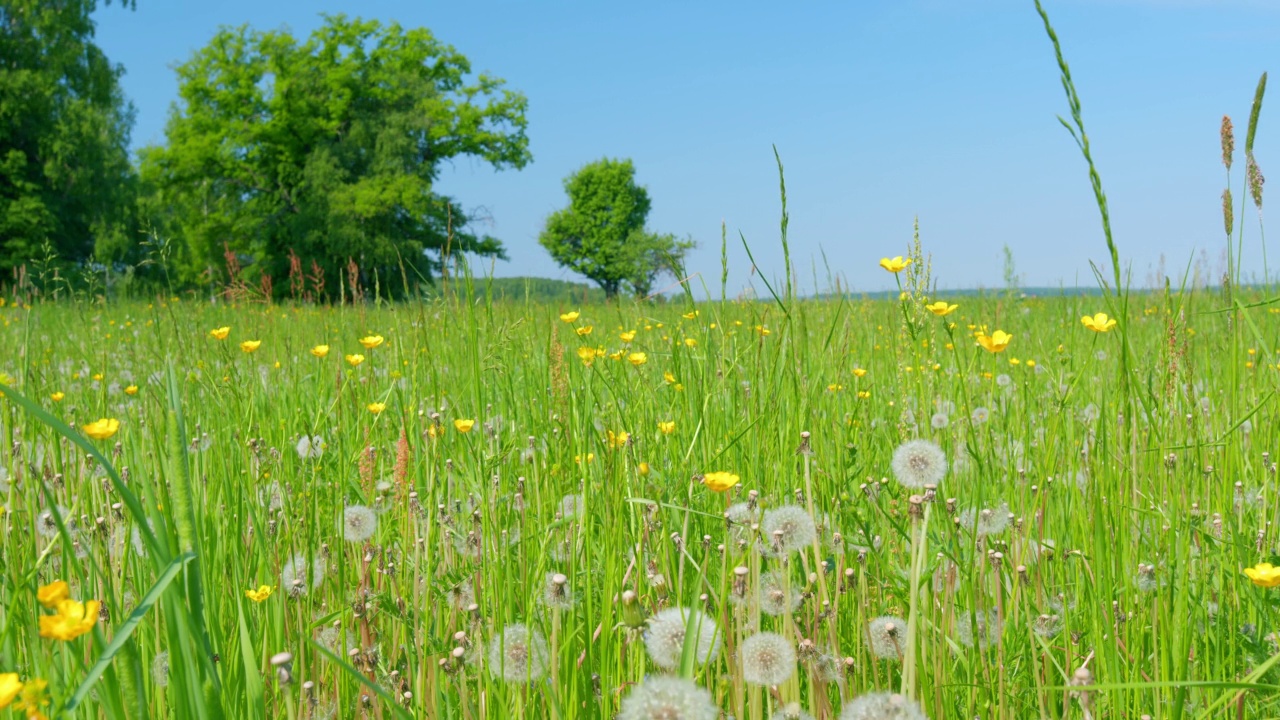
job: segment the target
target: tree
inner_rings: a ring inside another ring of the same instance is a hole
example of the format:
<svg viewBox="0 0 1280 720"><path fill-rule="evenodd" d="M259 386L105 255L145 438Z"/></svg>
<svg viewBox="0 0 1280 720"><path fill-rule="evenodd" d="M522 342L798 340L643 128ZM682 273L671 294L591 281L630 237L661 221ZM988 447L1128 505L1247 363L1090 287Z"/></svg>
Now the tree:
<svg viewBox="0 0 1280 720"><path fill-rule="evenodd" d="M140 161L147 216L161 232L182 238L188 251L180 266L184 281L211 280L223 265L225 252L235 253L247 280L264 274L282 280L294 255L321 268L328 288L336 289L352 261L359 267L366 288L379 278L384 291L401 288L402 268L409 280L431 279L452 252L506 257L499 240L471 232L468 215L454 200L435 191L442 164L461 155L481 158L496 168L521 168L529 162L524 95L504 89L504 81L481 73L471 82L469 60L422 28L412 29L332 15L302 44L285 31L254 32L244 27L222 30L178 70L181 94L166 126L167 146L146 148Z"/></svg>
<svg viewBox="0 0 1280 720"><path fill-rule="evenodd" d="M648 296L658 276L665 272L679 276L686 252L694 247L693 241L680 241L670 234L659 234L646 231L645 226L651 203L646 188L635 183L633 163L629 160L612 160L607 158L586 165L565 179L564 186L570 201L569 207L554 212L547 220L538 240L559 264L596 282L610 298L616 297L625 285L637 296Z"/></svg>
<svg viewBox="0 0 1280 720"><path fill-rule="evenodd" d="M127 151L134 113L118 85L124 69L110 62L93 41L95 0L0 0L0 270L11 270L33 258L54 254L64 261L83 262L95 257L104 263L118 258L132 243L134 173Z"/></svg>

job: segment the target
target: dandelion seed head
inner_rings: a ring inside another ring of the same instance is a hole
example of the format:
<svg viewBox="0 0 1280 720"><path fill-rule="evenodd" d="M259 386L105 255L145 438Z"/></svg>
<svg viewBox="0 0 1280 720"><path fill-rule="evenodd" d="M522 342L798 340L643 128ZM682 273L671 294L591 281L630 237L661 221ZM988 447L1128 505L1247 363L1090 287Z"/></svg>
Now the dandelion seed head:
<svg viewBox="0 0 1280 720"><path fill-rule="evenodd" d="M720 716L720 710L715 704L710 692L687 679L664 676L655 676L634 687L626 698L622 701L617 720L717 720Z"/></svg>
<svg viewBox="0 0 1280 720"><path fill-rule="evenodd" d="M961 513L958 518L961 525L981 537L1003 534L1009 524L1009 506L1002 502L997 508L969 509Z"/></svg>
<svg viewBox="0 0 1280 720"><path fill-rule="evenodd" d="M780 635L770 632L760 632L744 640L740 648L741 667L743 678L747 683L770 687L779 685L789 679L795 673L796 657L795 649L787 639Z"/></svg>
<svg viewBox="0 0 1280 720"><path fill-rule="evenodd" d="M563 497L559 506L559 514L565 520L577 517L583 512L584 504L584 499L582 495L578 494L570 494Z"/></svg>
<svg viewBox="0 0 1280 720"><path fill-rule="evenodd" d="M574 595L568 584L566 576L560 573L546 572L542 599L545 606L554 610L567 610L572 608L574 604Z"/></svg>
<svg viewBox="0 0 1280 720"><path fill-rule="evenodd" d="M52 509L45 509L38 514L36 524L36 532L43 538L50 539L59 536L59 527L57 519ZM57 515L62 521L70 534L74 537L76 528L76 522L69 509L59 505L57 509Z"/></svg>
<svg viewBox="0 0 1280 720"><path fill-rule="evenodd" d="M893 616L882 616L874 619L868 624L868 637L871 650L878 658L900 661L905 655L907 626L906 621L899 617Z"/></svg>
<svg viewBox="0 0 1280 720"><path fill-rule="evenodd" d="M1010 376L1006 374L999 374L995 379L998 386L1003 388L1007 388L1012 384L1012 380Z"/></svg>
<svg viewBox="0 0 1280 720"><path fill-rule="evenodd" d="M814 716L806 711L797 702L791 702L774 712L769 720L814 720Z"/></svg>
<svg viewBox="0 0 1280 720"><path fill-rule="evenodd" d="M661 668L671 671L679 668L685 640L686 628L691 626L697 634L695 657L698 664L704 664L715 657L719 651L720 640L716 623L712 618L697 609L674 607L660 611L649 619L649 626L644 635L645 646L651 660Z"/></svg>
<svg viewBox="0 0 1280 720"><path fill-rule="evenodd" d="M918 489L930 484L938 485L946 474L947 464L945 453L937 444L927 440L917 439L902 444L895 450L891 465L894 474L901 486L912 489Z"/></svg>
<svg viewBox="0 0 1280 720"><path fill-rule="evenodd" d="M310 436L303 434L296 443L295 449L299 458L304 460L317 459L323 455L326 445L322 437L318 435Z"/></svg>
<svg viewBox="0 0 1280 720"><path fill-rule="evenodd" d="M154 682L157 687L166 687L169 683L170 664L169 659L169 653L166 651L157 654L153 662L152 670L152 674Z"/></svg>
<svg viewBox="0 0 1280 720"><path fill-rule="evenodd" d="M977 645L980 649L985 650L999 643L1003 628L1002 622L995 610L973 612L972 617L968 611L961 611L956 623L956 632L958 641L967 647L973 647Z"/></svg>
<svg viewBox="0 0 1280 720"><path fill-rule="evenodd" d="M799 608L803 600L803 595L797 588L788 586L786 577L776 570L763 574L760 579L760 611L771 616L779 616L792 613Z"/></svg>
<svg viewBox="0 0 1280 720"><path fill-rule="evenodd" d="M349 542L356 543L361 543L370 539L376 531L378 521L376 511L364 505L351 505L344 509L341 527L344 539Z"/></svg>
<svg viewBox="0 0 1280 720"><path fill-rule="evenodd" d="M489 648L489 668L492 675L507 682L516 683L530 682L540 679L545 672L549 657L548 645L541 633L522 624L514 624L508 626L496 637L491 641Z"/></svg>
<svg viewBox="0 0 1280 720"><path fill-rule="evenodd" d="M984 407L977 407L972 411L971 416L972 421L976 424L981 424L987 422L990 416L990 411Z"/></svg>
<svg viewBox="0 0 1280 720"><path fill-rule="evenodd" d="M930 421L931 427L936 430L941 430L947 428L950 422L948 415L940 412L932 415Z"/></svg>
<svg viewBox="0 0 1280 720"><path fill-rule="evenodd" d="M816 523L804 508L796 505L785 505L765 511L759 528L764 538L764 550L767 555L785 556L811 545L817 536Z"/></svg>
<svg viewBox="0 0 1280 720"><path fill-rule="evenodd" d="M928 720L927 716L915 701L895 693L885 692L878 692L860 696L846 703L840 715L840 720Z"/></svg>

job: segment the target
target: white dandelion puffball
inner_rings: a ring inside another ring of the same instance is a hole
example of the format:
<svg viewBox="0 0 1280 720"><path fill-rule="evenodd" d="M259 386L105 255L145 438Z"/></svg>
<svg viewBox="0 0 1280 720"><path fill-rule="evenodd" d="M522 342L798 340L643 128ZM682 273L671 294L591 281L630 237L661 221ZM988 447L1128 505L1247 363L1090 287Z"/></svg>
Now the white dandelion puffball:
<svg viewBox="0 0 1280 720"><path fill-rule="evenodd" d="M322 456L325 449L325 443L322 437L318 435L310 436L303 434L298 441L295 448L299 458L304 460L311 459L317 459Z"/></svg>
<svg viewBox="0 0 1280 720"><path fill-rule="evenodd" d="M663 610L649 619L649 626L644 635L644 640L650 659L661 668L674 671L679 667L687 629L692 628L697 634L695 657L698 664L704 664L717 656L720 643L717 625L713 619L701 611L690 608L674 607Z"/></svg>
<svg viewBox="0 0 1280 720"><path fill-rule="evenodd" d="M318 555L309 561L304 554L296 554L283 567L281 573L281 589L292 597L297 597L308 594L309 590L318 588L324 579L327 568L327 564L324 558Z"/></svg>
<svg viewBox="0 0 1280 720"><path fill-rule="evenodd" d="M617 720L717 720L720 716L720 710L714 702L710 692L690 680L674 677L659 676L649 678L635 687L622 702Z"/></svg>
<svg viewBox="0 0 1280 720"><path fill-rule="evenodd" d="M868 626L868 633L869 643L873 654L882 659L900 661L903 657L907 648L907 624L904 619L894 616L883 616L873 619Z"/></svg>
<svg viewBox="0 0 1280 720"><path fill-rule="evenodd" d="M812 545L817 536L816 523L804 508L794 505L786 505L765 511L760 524L760 529L763 539L765 555L785 556Z"/></svg>
<svg viewBox="0 0 1280 720"><path fill-rule="evenodd" d="M947 460L944 451L936 444L927 440L917 439L902 444L895 450L891 465L895 477L902 486L911 489L919 489L929 485L938 485L947 472Z"/></svg>
<svg viewBox="0 0 1280 720"><path fill-rule="evenodd" d="M491 675L510 683L525 683L540 679L545 672L549 659L549 652L547 644L541 633L522 624L514 624L506 627L499 636L491 641L489 649L489 662Z"/></svg>
<svg viewBox="0 0 1280 720"><path fill-rule="evenodd" d="M845 705L840 716L840 720L928 720L927 716L915 701L898 694L887 692L879 692L859 696Z"/></svg>
<svg viewBox="0 0 1280 720"><path fill-rule="evenodd" d="M787 680L794 674L796 667L796 651L788 640L782 636L771 632L761 632L746 639L741 645L740 656L743 679L750 684L770 687L779 685Z"/></svg>
<svg viewBox="0 0 1280 720"><path fill-rule="evenodd" d="M375 511L365 505L353 505L345 507L341 523L341 528L344 539L353 543L360 543L369 540L376 532L378 520Z"/></svg>

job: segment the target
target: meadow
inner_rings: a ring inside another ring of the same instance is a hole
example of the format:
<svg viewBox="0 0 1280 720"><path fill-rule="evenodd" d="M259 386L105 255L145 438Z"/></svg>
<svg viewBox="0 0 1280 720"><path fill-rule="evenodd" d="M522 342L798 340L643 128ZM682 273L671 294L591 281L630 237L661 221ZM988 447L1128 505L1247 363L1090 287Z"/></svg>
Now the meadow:
<svg viewBox="0 0 1280 720"><path fill-rule="evenodd" d="M1095 323L1099 296L924 298L906 284L901 302L855 298L565 307L444 298L428 303L327 308L186 298L106 305L67 302L3 307L4 387L0 484L0 670L23 680L11 710L82 717L719 717L904 717L1261 717L1278 711L1275 594L1241 572L1275 553L1276 310L1237 292L1242 311L1224 314L1217 290L1132 294L1121 324ZM924 715L891 699L855 700L879 691L914 698ZM101 603L69 621L61 598ZM898 275L920 283L921 261Z"/></svg>

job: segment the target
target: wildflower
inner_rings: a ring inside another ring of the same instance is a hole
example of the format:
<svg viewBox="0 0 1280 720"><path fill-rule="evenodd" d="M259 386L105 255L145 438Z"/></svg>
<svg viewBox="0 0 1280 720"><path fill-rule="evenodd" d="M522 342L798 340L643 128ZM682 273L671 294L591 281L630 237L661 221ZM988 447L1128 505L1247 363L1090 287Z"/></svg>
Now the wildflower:
<svg viewBox="0 0 1280 720"><path fill-rule="evenodd" d="M36 531L42 538L53 538L59 535L60 529L52 509L46 509L37 516ZM61 518L69 532L74 532L76 528L75 519L69 515L70 510L61 506L56 506L57 516Z"/></svg>
<svg viewBox="0 0 1280 720"><path fill-rule="evenodd" d="M685 338L683 341L686 347L693 348L697 346L697 340L694 338Z"/></svg>
<svg viewBox="0 0 1280 720"><path fill-rule="evenodd" d="M210 330L209 335L213 338L219 340L225 340L229 335L231 328L228 326L221 327Z"/></svg>
<svg viewBox="0 0 1280 720"><path fill-rule="evenodd" d="M88 436L93 439L100 440L105 440L110 438L118 432L120 424L118 420L113 418L103 418L83 426L82 431Z"/></svg>
<svg viewBox="0 0 1280 720"><path fill-rule="evenodd" d="M382 413L386 408L386 403L380 402L375 402L373 403L369 403L367 406L368 411L376 415Z"/></svg>
<svg viewBox="0 0 1280 720"><path fill-rule="evenodd" d="M17 673L2 673L0 676L0 710L8 707L19 694L23 688L23 684L19 681L19 677Z"/></svg>
<svg viewBox="0 0 1280 720"><path fill-rule="evenodd" d="M810 546L817 537L816 523L804 508L794 505L786 505L766 511L760 523L760 531L771 548L766 554L784 556Z"/></svg>
<svg viewBox="0 0 1280 720"><path fill-rule="evenodd" d="M379 335L371 335L359 339L359 343L367 350L371 350L381 346L384 342L384 338Z"/></svg>
<svg viewBox="0 0 1280 720"><path fill-rule="evenodd" d="M985 423L989 418L989 410L984 407L977 407L972 411L971 416L972 421L977 424Z"/></svg>
<svg viewBox="0 0 1280 720"><path fill-rule="evenodd" d="M839 720L928 720L927 716L915 701L902 695L888 692L878 692L860 696L845 704Z"/></svg>
<svg viewBox="0 0 1280 720"><path fill-rule="evenodd" d="M559 514L562 519L569 519L580 516L583 512L584 508L584 499L582 495L578 494L565 495L561 500L559 507Z"/></svg>
<svg viewBox="0 0 1280 720"><path fill-rule="evenodd" d="M69 586L67 582L63 580L58 580L54 582L40 587L37 593L37 599L40 604L47 609L52 610L56 609L59 603L69 598Z"/></svg>
<svg viewBox="0 0 1280 720"><path fill-rule="evenodd" d="M26 714L28 720L47 720L47 716L39 709L50 701L47 695L47 681L40 679L33 679L21 686L20 700L13 706L14 710Z"/></svg>
<svg viewBox="0 0 1280 720"><path fill-rule="evenodd" d="M578 356L585 366L589 366L593 363L597 356L596 349L586 346L580 346L576 351Z"/></svg>
<svg viewBox="0 0 1280 720"><path fill-rule="evenodd" d="M560 315L560 320L566 323L572 323L578 319L581 314L575 310Z"/></svg>
<svg viewBox="0 0 1280 720"><path fill-rule="evenodd" d="M246 353L254 353L260 346L262 341L258 340L247 340L240 343L240 349Z"/></svg>
<svg viewBox="0 0 1280 720"><path fill-rule="evenodd" d="M624 431L615 432L610 429L607 433L607 444L610 449L619 449L626 446L630 438L629 433Z"/></svg>
<svg viewBox="0 0 1280 720"><path fill-rule="evenodd" d="M40 637L67 641L71 641L91 631L98 619L100 604L96 599L83 602L64 598L56 605L56 614L43 616L39 618Z"/></svg>
<svg viewBox="0 0 1280 720"><path fill-rule="evenodd" d="M667 435L674 433L675 429L675 421L658 421L658 429L662 434Z"/></svg>
<svg viewBox="0 0 1280 720"><path fill-rule="evenodd" d="M984 333L980 333L977 337L978 343L989 352L994 353L999 353L1004 351L1012 340L1013 336L1001 330L996 330L993 334L989 336Z"/></svg>
<svg viewBox="0 0 1280 720"><path fill-rule="evenodd" d="M489 668L494 677L513 683L522 683L538 680L545 672L549 657L548 645L541 633L522 624L514 624L508 626L496 637L491 642L489 648Z"/></svg>
<svg viewBox="0 0 1280 720"><path fill-rule="evenodd" d="M906 621L901 618L893 616L883 616L873 619L868 626L868 632L869 644L873 653L879 658L899 661L903 658L906 648L906 634L907 626Z"/></svg>
<svg viewBox="0 0 1280 720"><path fill-rule="evenodd" d="M697 609L673 607L661 611L649 619L649 626L644 635L645 646L651 660L660 667L667 670L677 670L680 665L687 630L691 628L696 635L694 656L697 664L704 664L715 658L718 653L720 641L717 625L713 619Z"/></svg>
<svg viewBox="0 0 1280 720"><path fill-rule="evenodd" d="M455 429L460 433L469 433L474 426L476 421L473 419L455 419L453 422Z"/></svg>
<svg viewBox="0 0 1280 720"><path fill-rule="evenodd" d="M902 444L894 452L891 467L898 482L904 487L912 489L922 488L929 484L937 485L946 474L947 464L945 453L938 445L928 440L916 439Z"/></svg>
<svg viewBox="0 0 1280 720"><path fill-rule="evenodd" d="M354 505L344 508L343 517L341 527L344 539L349 542L358 543L364 542L373 536L377 528L377 514L370 508L363 505Z"/></svg>
<svg viewBox="0 0 1280 720"><path fill-rule="evenodd" d="M315 459L321 457L325 449L326 445L322 437L318 435L310 436L305 434L300 437L296 444L295 449L300 459Z"/></svg>
<svg viewBox="0 0 1280 720"><path fill-rule="evenodd" d="M716 492L724 492L736 485L740 482L740 476L728 472L718 471L714 472L706 473L703 478L703 483L710 489Z"/></svg>
<svg viewBox="0 0 1280 720"><path fill-rule="evenodd" d="M273 587L264 584L259 586L256 590L250 589L245 591L245 597L256 603L261 603L268 599L274 591Z"/></svg>
<svg viewBox="0 0 1280 720"><path fill-rule="evenodd" d="M638 464L637 469L638 473L642 476L648 476L651 470L648 463L643 461Z"/></svg>
<svg viewBox="0 0 1280 720"><path fill-rule="evenodd" d="M286 563L281 572L281 586L292 598L307 594L310 589L317 589L322 583L328 566L323 556L317 555L310 562L302 553L294 556Z"/></svg>
<svg viewBox="0 0 1280 720"><path fill-rule="evenodd" d="M795 673L796 653L790 642L783 636L770 632L760 632L744 640L740 649L741 667L744 681L752 684L770 687L780 685Z"/></svg>
<svg viewBox="0 0 1280 720"><path fill-rule="evenodd" d="M1280 587L1280 567L1275 567L1269 563L1262 562L1251 568L1245 568L1244 572L1256 586L1264 588L1271 588Z"/></svg>
<svg viewBox="0 0 1280 720"><path fill-rule="evenodd" d="M800 606L803 600L803 594L795 588L789 586L784 575L777 570L763 574L760 579L760 611L771 616L781 616L795 612Z"/></svg>
<svg viewBox="0 0 1280 720"><path fill-rule="evenodd" d="M51 394L50 397L53 401L57 402L61 402L65 397L65 393L58 391Z"/></svg>
<svg viewBox="0 0 1280 720"><path fill-rule="evenodd" d="M936 413L931 416L930 423L931 427L936 430L941 430L947 428L949 425L949 416L944 413Z"/></svg>
<svg viewBox="0 0 1280 720"><path fill-rule="evenodd" d="M1082 322L1085 327L1096 332L1103 333L1108 332L1116 326L1116 320L1108 317L1107 313L1098 313L1092 316L1087 316L1082 317Z"/></svg>
<svg viewBox="0 0 1280 720"><path fill-rule="evenodd" d="M1009 524L1009 506L1003 503L995 508L988 508L977 511L969 509L959 515L958 519L961 526L971 530L980 537L1002 534Z"/></svg>
<svg viewBox="0 0 1280 720"><path fill-rule="evenodd" d="M959 306L955 304L949 304L944 301L940 300L933 303L925 305L925 309L940 317L945 316L955 311Z"/></svg>
<svg viewBox="0 0 1280 720"><path fill-rule="evenodd" d="M567 610L572 608L574 604L574 596L567 583L567 577L560 573L548 572L545 577L544 589L542 599L545 606L554 610Z"/></svg>
<svg viewBox="0 0 1280 720"><path fill-rule="evenodd" d="M644 365L647 361L647 355L643 352L634 352L627 355L627 360L634 366L638 367Z"/></svg>
<svg viewBox="0 0 1280 720"><path fill-rule="evenodd" d="M629 331L621 332L619 336L623 343L629 343L633 341L637 333L634 329Z"/></svg>
<svg viewBox="0 0 1280 720"><path fill-rule="evenodd" d="M581 326L575 329L576 334L580 336L585 336L590 335L593 331L593 326L589 325L584 325L586 326Z"/></svg>
<svg viewBox="0 0 1280 720"><path fill-rule="evenodd" d="M671 371L664 371L663 375L664 381L668 384L676 384L676 379L674 375Z"/></svg>
<svg viewBox="0 0 1280 720"><path fill-rule="evenodd" d="M310 349L310 353L317 358L322 358L326 357L330 350L330 346L323 344L314 346Z"/></svg>
<svg viewBox="0 0 1280 720"><path fill-rule="evenodd" d="M683 319L692 320L698 316L699 312L695 310L682 314Z"/></svg>
<svg viewBox="0 0 1280 720"><path fill-rule="evenodd" d="M912 258L905 259L901 256L896 256L893 258L882 258L879 263L881 267L890 272L895 274L903 270L913 262Z"/></svg>
<svg viewBox="0 0 1280 720"><path fill-rule="evenodd" d="M364 362L365 358L362 354L349 354L345 356L346 362L354 368Z"/></svg>
<svg viewBox="0 0 1280 720"><path fill-rule="evenodd" d="M720 709L715 705L711 693L688 679L665 676L649 677L642 683L634 687L626 698L622 701L617 720L717 720L720 716Z"/></svg>
<svg viewBox="0 0 1280 720"><path fill-rule="evenodd" d="M855 377L860 378L864 377L867 373L866 369L859 367L857 367L852 370L852 373Z"/></svg>

